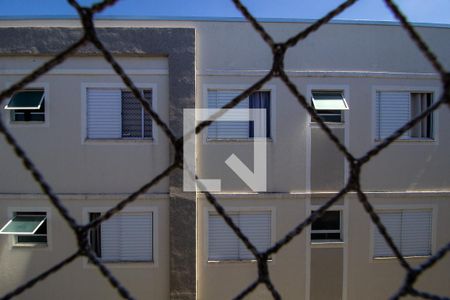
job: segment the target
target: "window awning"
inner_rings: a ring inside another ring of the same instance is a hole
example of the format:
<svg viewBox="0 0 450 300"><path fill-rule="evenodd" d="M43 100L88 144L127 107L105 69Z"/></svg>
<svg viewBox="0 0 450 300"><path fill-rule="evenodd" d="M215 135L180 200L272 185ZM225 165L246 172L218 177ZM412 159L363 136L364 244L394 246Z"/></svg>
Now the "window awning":
<svg viewBox="0 0 450 300"><path fill-rule="evenodd" d="M1 234L26 235L31 235L36 233L39 228L43 225L46 219L46 216L32 215L22 215L20 216L16 216L9 220L6 225L1 228L0 233Z"/></svg>
<svg viewBox="0 0 450 300"><path fill-rule="evenodd" d="M5 109L14 110L12 109L31 110L38 110L40 109L44 99L44 91L40 90L29 90L25 91L21 91L14 94L7 105L6 104Z"/></svg>
<svg viewBox="0 0 450 300"><path fill-rule="evenodd" d="M347 103L341 92L312 92L312 101L313 105L316 110L348 110L349 108Z"/></svg>

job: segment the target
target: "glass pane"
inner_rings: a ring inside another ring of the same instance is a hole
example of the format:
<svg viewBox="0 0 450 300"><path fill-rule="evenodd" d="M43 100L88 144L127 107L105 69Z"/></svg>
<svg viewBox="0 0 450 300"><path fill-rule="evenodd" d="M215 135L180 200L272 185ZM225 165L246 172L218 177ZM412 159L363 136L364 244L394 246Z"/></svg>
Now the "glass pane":
<svg viewBox="0 0 450 300"><path fill-rule="evenodd" d="M319 92L312 92L312 99L313 105L316 110L347 110L348 106L345 100L342 95L342 92L328 91L323 91Z"/></svg>
<svg viewBox="0 0 450 300"><path fill-rule="evenodd" d="M11 120L14 121L25 121L25 113L18 110L14 110L12 111L11 112Z"/></svg>
<svg viewBox="0 0 450 300"><path fill-rule="evenodd" d="M339 100L343 99L342 92L336 91L320 91L318 92L313 92L312 94L314 99L319 100Z"/></svg>
<svg viewBox="0 0 450 300"><path fill-rule="evenodd" d="M341 238L340 233L312 233L311 236L311 240L341 240Z"/></svg>
<svg viewBox="0 0 450 300"><path fill-rule="evenodd" d="M45 121L45 101L43 101L41 105L40 109L30 110L23 109L19 109L11 110L11 120L14 121L36 121L41 122Z"/></svg>
<svg viewBox="0 0 450 300"><path fill-rule="evenodd" d="M321 119L325 122L333 122L338 123L343 122L342 113L342 111L340 110L318 110L317 113Z"/></svg>
<svg viewBox="0 0 450 300"><path fill-rule="evenodd" d="M340 230L340 211L326 211L322 216L313 223L311 229L314 230Z"/></svg>
<svg viewBox="0 0 450 300"><path fill-rule="evenodd" d="M100 231L101 225L97 225L96 227L90 229L89 232L90 245L97 257L101 257L101 229ZM96 219L100 217L101 213L89 213L89 221L91 222Z"/></svg>
<svg viewBox="0 0 450 300"><path fill-rule="evenodd" d="M42 105L44 95L44 91L22 91L13 95L13 96L6 107L4 108L9 109L39 109Z"/></svg>
<svg viewBox="0 0 450 300"><path fill-rule="evenodd" d="M136 97L129 91L122 91L122 137L141 138L142 136L142 123L143 111L140 103Z"/></svg>
<svg viewBox="0 0 450 300"><path fill-rule="evenodd" d="M47 243L47 236L25 235L18 235L17 238L17 243Z"/></svg>
<svg viewBox="0 0 450 300"><path fill-rule="evenodd" d="M147 138L151 138L152 136L152 120L150 114L144 110L144 137ZM143 93L144 99L147 100L151 108L152 106L152 90L144 90Z"/></svg>
<svg viewBox="0 0 450 300"><path fill-rule="evenodd" d="M15 216L9 224L2 228L1 233L8 234L33 234L36 229L43 224L44 219L45 221L45 216Z"/></svg>

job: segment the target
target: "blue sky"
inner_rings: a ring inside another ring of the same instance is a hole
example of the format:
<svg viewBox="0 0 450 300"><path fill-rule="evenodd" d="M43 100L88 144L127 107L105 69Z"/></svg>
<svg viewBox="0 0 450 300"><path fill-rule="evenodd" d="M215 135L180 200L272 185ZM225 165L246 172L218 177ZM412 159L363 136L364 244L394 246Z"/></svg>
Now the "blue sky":
<svg viewBox="0 0 450 300"><path fill-rule="evenodd" d="M102 16L113 16L117 18L125 18L129 17L138 18L165 17L241 17L230 0L120 0L115 6L106 10ZM344 0L243 0L243 2L257 18L280 18L315 19L320 17ZM0 17L29 16L39 17L48 16L74 16L76 12L63 0L0 0ZM450 24L450 0L397 0L396 3L400 6L411 21L423 23L435 23ZM382 0L361 0L337 19L356 20L393 21L393 17ZM83 4L89 4L95 2L91 0L78 0Z"/></svg>

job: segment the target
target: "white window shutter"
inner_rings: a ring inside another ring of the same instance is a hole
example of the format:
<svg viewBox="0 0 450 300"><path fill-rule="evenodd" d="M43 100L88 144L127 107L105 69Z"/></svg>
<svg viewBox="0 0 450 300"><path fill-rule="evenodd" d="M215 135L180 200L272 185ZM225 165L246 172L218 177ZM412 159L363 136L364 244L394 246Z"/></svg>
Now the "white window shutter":
<svg viewBox="0 0 450 300"><path fill-rule="evenodd" d="M116 89L87 88L87 138L94 139L112 139L121 138L122 133L121 116L121 89Z"/></svg>
<svg viewBox="0 0 450 300"><path fill-rule="evenodd" d="M379 212L378 214L382 223L383 223L386 228L388 233L391 237L398 248L400 248L401 236L402 225L401 224L401 212ZM394 256L393 252L386 242L383 236L379 232L377 228L374 228L374 257L385 257Z"/></svg>
<svg viewBox="0 0 450 300"><path fill-rule="evenodd" d="M402 254L405 256L431 255L431 243L432 221L431 211L416 211L412 210L403 212L402 227L402 237L401 241L402 249Z"/></svg>
<svg viewBox="0 0 450 300"><path fill-rule="evenodd" d="M124 213L119 215L121 223L120 244L120 253L122 261L152 261L153 257L152 240L153 242L152 217L151 213Z"/></svg>
<svg viewBox="0 0 450 300"><path fill-rule="evenodd" d="M117 214L101 224L101 252L102 260L107 261L153 261L153 216L151 212L130 213L126 212Z"/></svg>
<svg viewBox="0 0 450 300"><path fill-rule="evenodd" d="M262 212L240 213L239 226L244 234L248 237L251 243L256 247L258 251L265 251L271 244L271 215L269 211L260 211ZM256 259L252 253L248 249L243 242L239 240L239 253L241 259Z"/></svg>
<svg viewBox="0 0 450 300"><path fill-rule="evenodd" d="M249 138L249 121L221 121L213 122L208 128L208 138L218 139L222 138L229 139L233 138L238 139L244 139ZM227 104L241 93L241 91L229 90L208 90L208 108L220 108ZM233 108L241 108L249 109L249 102L248 98L242 101L237 105Z"/></svg>
<svg viewBox="0 0 450 300"><path fill-rule="evenodd" d="M377 92L376 106L377 122L377 134L378 138L383 139L389 136L401 127L411 119L411 101L409 92ZM407 133L400 138L408 138Z"/></svg>
<svg viewBox="0 0 450 300"><path fill-rule="evenodd" d="M238 242L237 237L230 227L226 224L222 217L217 214L210 214L208 222L208 260L230 260L238 258ZM235 222L237 215L235 214L230 214Z"/></svg>
<svg viewBox="0 0 450 300"><path fill-rule="evenodd" d="M245 245L224 221L222 217L212 212L209 216L208 224L209 228L208 233L208 249L209 253L208 260L250 260L255 258ZM259 251L265 251L271 244L271 215L270 211L262 211L260 212L235 212L229 213L235 223Z"/></svg>
<svg viewBox="0 0 450 300"><path fill-rule="evenodd" d="M120 261L120 237L119 239L120 233L120 219L118 215L117 215L101 223L101 252L102 260L107 261Z"/></svg>

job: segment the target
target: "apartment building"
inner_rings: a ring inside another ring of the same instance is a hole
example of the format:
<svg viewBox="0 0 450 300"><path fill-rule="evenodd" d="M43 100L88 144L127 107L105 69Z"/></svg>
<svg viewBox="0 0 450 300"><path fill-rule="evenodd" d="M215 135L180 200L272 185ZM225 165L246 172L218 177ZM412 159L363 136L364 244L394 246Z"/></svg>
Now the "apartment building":
<svg viewBox="0 0 450 300"><path fill-rule="evenodd" d="M152 121L108 64L92 46L88 46L1 104L2 120L24 148L77 221L85 224L144 185L170 165L172 151L165 133ZM182 171L175 171L90 234L90 242L97 255L136 299L231 299L257 278L257 265L248 251L231 232L201 193L183 191ZM258 249L264 249L278 240L343 187L348 177L348 168L343 157L279 79L273 79L242 102L237 108L266 108L264 135L267 139L267 190L255 193L225 162L233 153L252 170L260 161L254 161L253 138L257 136L255 126L243 121L217 122L195 138L195 162L199 179L221 179L221 191L213 193ZM338 137L355 156L361 156L404 123L439 99L442 87L438 76L400 26L388 23L338 22L324 26L287 53L285 67L288 75ZM240 20L217 19L213 20L97 20L98 34L150 104L177 136L183 135L183 108L218 108L264 76L272 66L272 52L249 24ZM325 216L270 258L269 267L272 280L284 299L386 299L395 292L404 280L404 271L374 227L355 195L350 193L336 203ZM368 163L362 171L362 187L407 260L416 266L449 241L450 213L450 112L448 107L441 107ZM1 138L0 175L0 294L4 294L75 252L77 245L76 237L27 172L5 141ZM0 85L4 89L74 42L81 34L78 20L53 19L49 20L4 20L0 22ZM115 299L120 297L97 269L84 258L80 258L21 295L18 299ZM446 258L419 278L418 288L441 295L450 295L450 258ZM448 69L450 65L450 27L417 25L418 31ZM277 41L283 41L308 26L308 21L268 21L262 23ZM247 299L272 299L267 290L261 285Z"/></svg>

